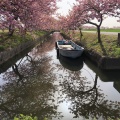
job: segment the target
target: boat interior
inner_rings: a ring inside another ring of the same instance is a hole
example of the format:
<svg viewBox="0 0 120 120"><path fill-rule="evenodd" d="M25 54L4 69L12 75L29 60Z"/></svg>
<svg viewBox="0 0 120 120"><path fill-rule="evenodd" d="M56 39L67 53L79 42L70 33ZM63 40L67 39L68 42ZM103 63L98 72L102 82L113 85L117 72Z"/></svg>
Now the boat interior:
<svg viewBox="0 0 120 120"><path fill-rule="evenodd" d="M59 42L58 40L58 45L60 49L73 50L81 50L81 47L76 44L73 42L72 41L60 40Z"/></svg>

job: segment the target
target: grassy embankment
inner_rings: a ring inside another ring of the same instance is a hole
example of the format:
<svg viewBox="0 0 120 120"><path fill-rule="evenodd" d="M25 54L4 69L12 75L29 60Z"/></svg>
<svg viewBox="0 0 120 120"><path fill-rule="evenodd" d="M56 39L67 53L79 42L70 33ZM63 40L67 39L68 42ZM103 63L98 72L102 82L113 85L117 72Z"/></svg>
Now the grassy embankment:
<svg viewBox="0 0 120 120"><path fill-rule="evenodd" d="M0 52L1 52L5 50L13 48L24 42L32 40L34 40L39 37L44 35L46 32L42 31L37 31L30 33L32 32L27 32L25 36L24 37L19 34L16 32L12 35L14 36L8 36L8 31L6 30L4 31L0 30Z"/></svg>
<svg viewBox="0 0 120 120"><path fill-rule="evenodd" d="M120 29L101 29L101 32L120 32ZM84 31L96 31L96 29L84 29Z"/></svg>
<svg viewBox="0 0 120 120"><path fill-rule="evenodd" d="M79 36L79 32L75 32L77 33L74 35L74 40L78 42L81 42L87 49L95 51L102 56L113 57L120 57L120 45L119 47L118 42L117 38L118 40L118 35L114 35L110 34L112 35L107 35L101 34L101 38L102 42L101 45L99 42L98 44L97 37L97 33L91 33L83 32L83 36L81 41ZM111 30L112 32L114 31L112 30ZM108 32L110 32L109 30Z"/></svg>

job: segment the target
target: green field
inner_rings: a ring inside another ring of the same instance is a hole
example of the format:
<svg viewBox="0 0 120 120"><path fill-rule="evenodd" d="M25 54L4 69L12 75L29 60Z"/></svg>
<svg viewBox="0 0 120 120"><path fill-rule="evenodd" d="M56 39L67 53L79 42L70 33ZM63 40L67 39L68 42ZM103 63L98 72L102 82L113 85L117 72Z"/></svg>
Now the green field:
<svg viewBox="0 0 120 120"><path fill-rule="evenodd" d="M120 29L101 29L101 32L120 32ZM83 31L98 31L95 29L83 29Z"/></svg>

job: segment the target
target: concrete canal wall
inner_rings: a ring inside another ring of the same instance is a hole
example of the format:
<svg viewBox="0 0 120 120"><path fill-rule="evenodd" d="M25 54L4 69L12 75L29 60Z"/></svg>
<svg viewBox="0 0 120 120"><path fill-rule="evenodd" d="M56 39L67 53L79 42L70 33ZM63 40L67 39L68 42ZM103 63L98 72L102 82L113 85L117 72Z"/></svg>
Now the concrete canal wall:
<svg viewBox="0 0 120 120"><path fill-rule="evenodd" d="M18 54L29 47L32 47L30 46L35 45L36 42L32 41L28 41L28 42L20 44L20 45L12 49L10 49L6 51L0 53L0 64L2 64L7 61L11 58Z"/></svg>
<svg viewBox="0 0 120 120"><path fill-rule="evenodd" d="M99 68L107 70L111 70L120 69L120 58L103 57L99 55L99 54L93 51L89 50L85 50L84 53L88 59L89 59L95 63Z"/></svg>
<svg viewBox="0 0 120 120"><path fill-rule="evenodd" d="M30 47L35 46L35 44L42 40L42 41L50 34L52 33L49 33L33 41L29 41L25 43L23 43L14 48L12 48L8 50L4 51L0 53L0 65L12 58L16 55L18 54L26 49L28 49Z"/></svg>

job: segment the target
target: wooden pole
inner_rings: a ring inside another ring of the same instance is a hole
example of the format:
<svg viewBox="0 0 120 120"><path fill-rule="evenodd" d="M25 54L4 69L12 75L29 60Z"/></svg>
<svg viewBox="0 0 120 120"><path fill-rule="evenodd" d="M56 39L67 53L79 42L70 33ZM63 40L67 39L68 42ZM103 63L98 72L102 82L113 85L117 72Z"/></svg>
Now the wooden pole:
<svg viewBox="0 0 120 120"><path fill-rule="evenodd" d="M118 33L118 43L120 46L120 33Z"/></svg>

